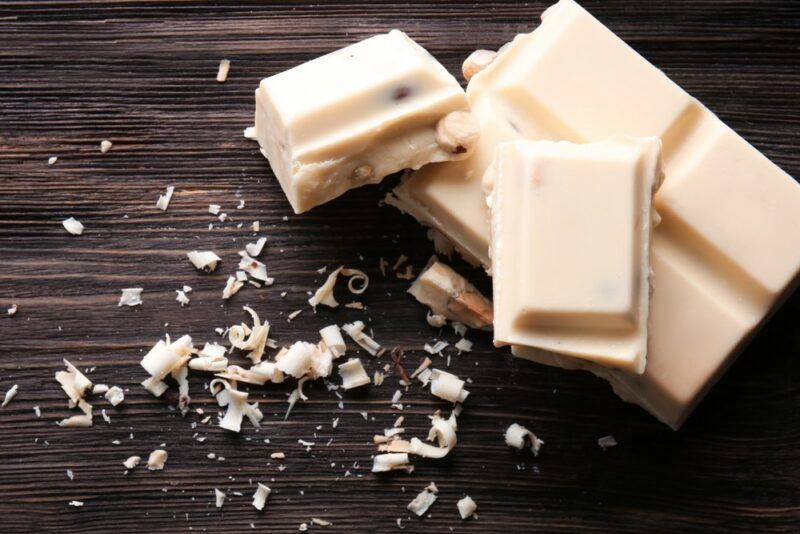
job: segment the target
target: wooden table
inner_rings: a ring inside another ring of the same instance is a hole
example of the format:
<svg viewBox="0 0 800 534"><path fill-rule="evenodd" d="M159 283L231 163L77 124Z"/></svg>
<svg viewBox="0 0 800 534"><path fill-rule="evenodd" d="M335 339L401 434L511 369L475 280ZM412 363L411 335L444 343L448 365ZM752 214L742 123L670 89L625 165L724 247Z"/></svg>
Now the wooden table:
<svg viewBox="0 0 800 534"><path fill-rule="evenodd" d="M380 274L377 261L405 255L419 269L433 251L422 226L378 202L396 180L357 190L306 215L294 216L256 145L242 137L242 129L252 123L253 92L260 78L394 26L407 31L455 73L470 50L496 47L536 26L544 2L330 2L312 6L287 2L118 2L4 2L0 13L0 306L19 305L16 317L0 319L0 392L18 383L19 395L0 412L0 532L78 532L293 531L316 516L331 521L336 532L396 532L398 517L408 532L650 531L798 531L800 527L800 296L791 297L679 432L672 432L640 409L617 400L606 384L588 375L527 364L492 346L489 334L469 333L475 351L452 357L451 371L471 379L472 395L459 422L459 446L443 461L417 461L414 474L371 475L372 438L401 414L389 406L399 378L392 373L382 386L344 395L343 404L320 383L308 384L309 399L283 421L290 384L251 389L266 415L260 432L245 423L241 435L230 434L193 412L183 418L138 385L145 377L138 360L160 337L191 334L198 343L218 339L213 329L244 321L243 304L251 305L273 324L273 335L282 343L317 339L317 329L332 322L369 321L379 343L406 347L405 369L415 369L426 341L459 339L447 328L440 334L425 323L425 310L404 292L409 282ZM584 2L588 9L791 174L800 176L800 3L793 1L641 1ZM64 357L90 372L92 381L125 387L127 400L117 409L98 397L93 403L111 416L110 425L97 415L92 429L60 429L54 422L73 413L53 376ZM325 279L316 269L344 264L363 269L372 277L362 310L321 308L314 316L305 299ZM260 290L250 287L223 304L220 291L256 219L269 240L265 260L276 285ZM428 414L447 405L415 385L403 394L407 433L418 436L429 428ZM547 442L538 458L513 452L503 444L502 432L513 421L526 425ZM140 467L125 476L122 461L133 454L145 457L162 443L170 456L164 472ZM428 518L410 517L405 505L432 480L441 492ZM192 249L214 249L224 260L216 274L199 275L184 257ZM202 375L194 373L190 387L195 406L217 413ZM460 521L454 503L467 493L479 504L479 520ZM249 503L257 480L273 487L266 511L259 513ZM144 286L142 307L117 307L120 288ZM60 222L73 215L87 227L81 237L68 236ZM177 189L167 212L156 209L155 201L169 183ZM233 61L226 84L214 81L220 58ZM174 297L183 284L191 285L191 305L181 309ZM209 203L221 204L229 219L222 224L206 211ZM458 261L453 264L487 289L483 275ZM230 495L221 512L214 507L214 487ZM620 445L604 452L596 442L611 433ZM370 373L388 362L361 355ZM110 153L98 151L102 138L114 141ZM269 459L274 450L287 453L283 462ZM300 308L303 314L288 323L287 314ZM297 439L316 442L308 452Z"/></svg>

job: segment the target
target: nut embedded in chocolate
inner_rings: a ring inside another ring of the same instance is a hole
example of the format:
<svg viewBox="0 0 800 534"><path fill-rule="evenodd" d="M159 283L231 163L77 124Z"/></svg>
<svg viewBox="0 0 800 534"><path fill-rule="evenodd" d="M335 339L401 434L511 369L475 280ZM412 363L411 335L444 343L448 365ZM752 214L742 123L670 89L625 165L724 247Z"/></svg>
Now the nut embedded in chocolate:
<svg viewBox="0 0 800 534"><path fill-rule="evenodd" d="M471 113L460 111L456 111L448 114L437 122L435 137L437 142L441 148L451 153L458 154L462 154L470 151L477 141L480 133L478 122Z"/></svg>
<svg viewBox="0 0 800 534"><path fill-rule="evenodd" d="M353 180L359 182L363 182L371 180L374 176L374 170L371 166L367 165L361 165L353 170L351 176Z"/></svg>
<svg viewBox="0 0 800 534"><path fill-rule="evenodd" d="M462 64L462 72L464 79L468 82L476 74L487 67L495 58L497 56L497 52L483 49L478 49L471 53Z"/></svg>

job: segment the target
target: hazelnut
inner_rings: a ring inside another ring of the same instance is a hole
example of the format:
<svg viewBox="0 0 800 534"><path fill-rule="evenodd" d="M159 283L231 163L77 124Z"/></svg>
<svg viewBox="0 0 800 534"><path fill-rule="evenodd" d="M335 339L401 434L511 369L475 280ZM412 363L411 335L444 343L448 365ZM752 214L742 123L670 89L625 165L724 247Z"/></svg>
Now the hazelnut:
<svg viewBox="0 0 800 534"><path fill-rule="evenodd" d="M479 126L476 120L471 113L462 111L456 111L448 114L439 121L436 126L435 138L437 143L445 150L451 153L458 154L462 154L470 151L479 138Z"/></svg>
<svg viewBox="0 0 800 534"><path fill-rule="evenodd" d="M497 52L489 50L479 49L471 53L463 63L462 66L462 73L467 83L476 74L485 68L495 59Z"/></svg>
<svg viewBox="0 0 800 534"><path fill-rule="evenodd" d="M360 182L371 180L374 176L374 170L371 166L367 165L363 165L354 169L350 177L355 181Z"/></svg>

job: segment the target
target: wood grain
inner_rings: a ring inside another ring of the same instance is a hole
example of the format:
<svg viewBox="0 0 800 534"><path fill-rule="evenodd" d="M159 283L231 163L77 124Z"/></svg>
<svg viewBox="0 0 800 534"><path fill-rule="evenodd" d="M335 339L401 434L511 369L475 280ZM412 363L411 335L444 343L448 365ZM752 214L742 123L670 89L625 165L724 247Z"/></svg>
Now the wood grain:
<svg viewBox="0 0 800 534"><path fill-rule="evenodd" d="M200 416L181 417L137 385L145 376L137 361L162 334L191 334L199 342L216 339L213 328L243 321L242 305L250 304L272 323L279 342L316 338L318 329L329 323L366 319L384 346L404 346L409 371L423 358L422 345L441 335L425 324L425 311L404 292L408 282L379 275L377 260L405 254L419 268L433 251L421 226L377 202L392 183L360 189L301 217L292 215L265 161L241 131L252 122L254 88L260 78L374 33L397 27L409 32L456 74L461 60L475 47L494 48L535 26L545 2L479 2L172 2L122 1L0 1L0 305L19 304L17 317L0 319L0 391L19 383L19 396L0 412L0 531L5 532L59 532L294 531L314 516L333 521L336 532L395 532L399 516L408 532L560 531L564 532L800 531L800 375L799 296L791 297L680 431L672 432L639 409L617 400L605 384L589 376L515 361L484 334L470 333L476 351L452 358L451 370L472 380L470 401L460 422L459 446L444 462L418 462L415 474L370 475L371 437L400 415L388 403L398 384L393 373L381 387L344 395L344 410L320 383L309 387L310 399L283 422L289 385L251 389L266 414L263 428L232 436L213 425L191 426ZM663 2L619 0L584 2L593 13L794 176L800 174L800 3L794 1L686 0ZM87 369L95 382L124 386L128 398L118 409L98 400L113 420L88 429L60 429L54 422L68 415L65 397L52 377L64 357ZM363 268L373 277L363 311L322 309L313 316L304 299L324 279L315 269L342 264ZM250 287L222 306L219 292L255 219L269 238L266 261L277 285L262 291ZM502 432L511 421L528 425L547 442L539 458L513 453L502 443ZM422 434L432 410L447 407L415 386L404 395L407 432ZM133 454L144 456L163 442L171 455L163 473L138 469L125 476L121 461ZM405 504L432 479L442 491L428 518L410 518ZM224 259L218 273L200 276L185 259L186 250L213 249ZM480 520L461 523L454 504L465 493L477 500ZM249 504L256 480L274 488L266 510L260 514ZM144 286L142 307L117 308L120 288ZM197 374L191 382L195 405L216 411ZM208 231L208 203L220 203L230 219ZM168 212L157 211L154 201L168 183L177 187ZM71 215L87 226L82 237L67 236L59 222ZM191 305L181 310L173 292L184 284L193 286ZM222 57L233 60L228 82L213 81ZM611 432L621 445L603 453L595 440ZM221 512L213 507L215 486L231 495ZM457 266L487 288L482 274L456 261ZM362 356L370 372L389 361ZM115 142L109 154L98 152L101 138ZM268 453L286 451L285 470ZM309 453L296 442L299 438L317 442ZM285 316L298 308L304 313L291 323ZM440 337L453 343L457 338L447 329ZM86 502L82 509L67 506L72 499Z"/></svg>

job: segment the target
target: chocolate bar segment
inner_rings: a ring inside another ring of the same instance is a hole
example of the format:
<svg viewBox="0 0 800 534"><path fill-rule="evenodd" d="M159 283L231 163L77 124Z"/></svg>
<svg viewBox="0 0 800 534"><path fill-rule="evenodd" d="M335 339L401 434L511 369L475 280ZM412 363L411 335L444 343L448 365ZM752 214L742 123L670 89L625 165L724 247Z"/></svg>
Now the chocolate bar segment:
<svg viewBox="0 0 800 534"><path fill-rule="evenodd" d="M522 345L547 350L637 374L645 369L650 266L649 257L653 193L663 178L660 157L661 142L656 138L618 138L608 141L588 144L542 141L525 141L500 144L484 178L491 205L491 255L493 268L494 340L496 345Z"/></svg>
<svg viewBox="0 0 800 534"><path fill-rule="evenodd" d="M465 93L453 76L424 49L402 32L394 30L389 33L375 36L262 80L256 92L255 135L295 212L301 213L330 200L355 187L378 182L387 175L407 168L416 169L428 163L461 159L469 155L478 136L477 125L470 115Z"/></svg>

